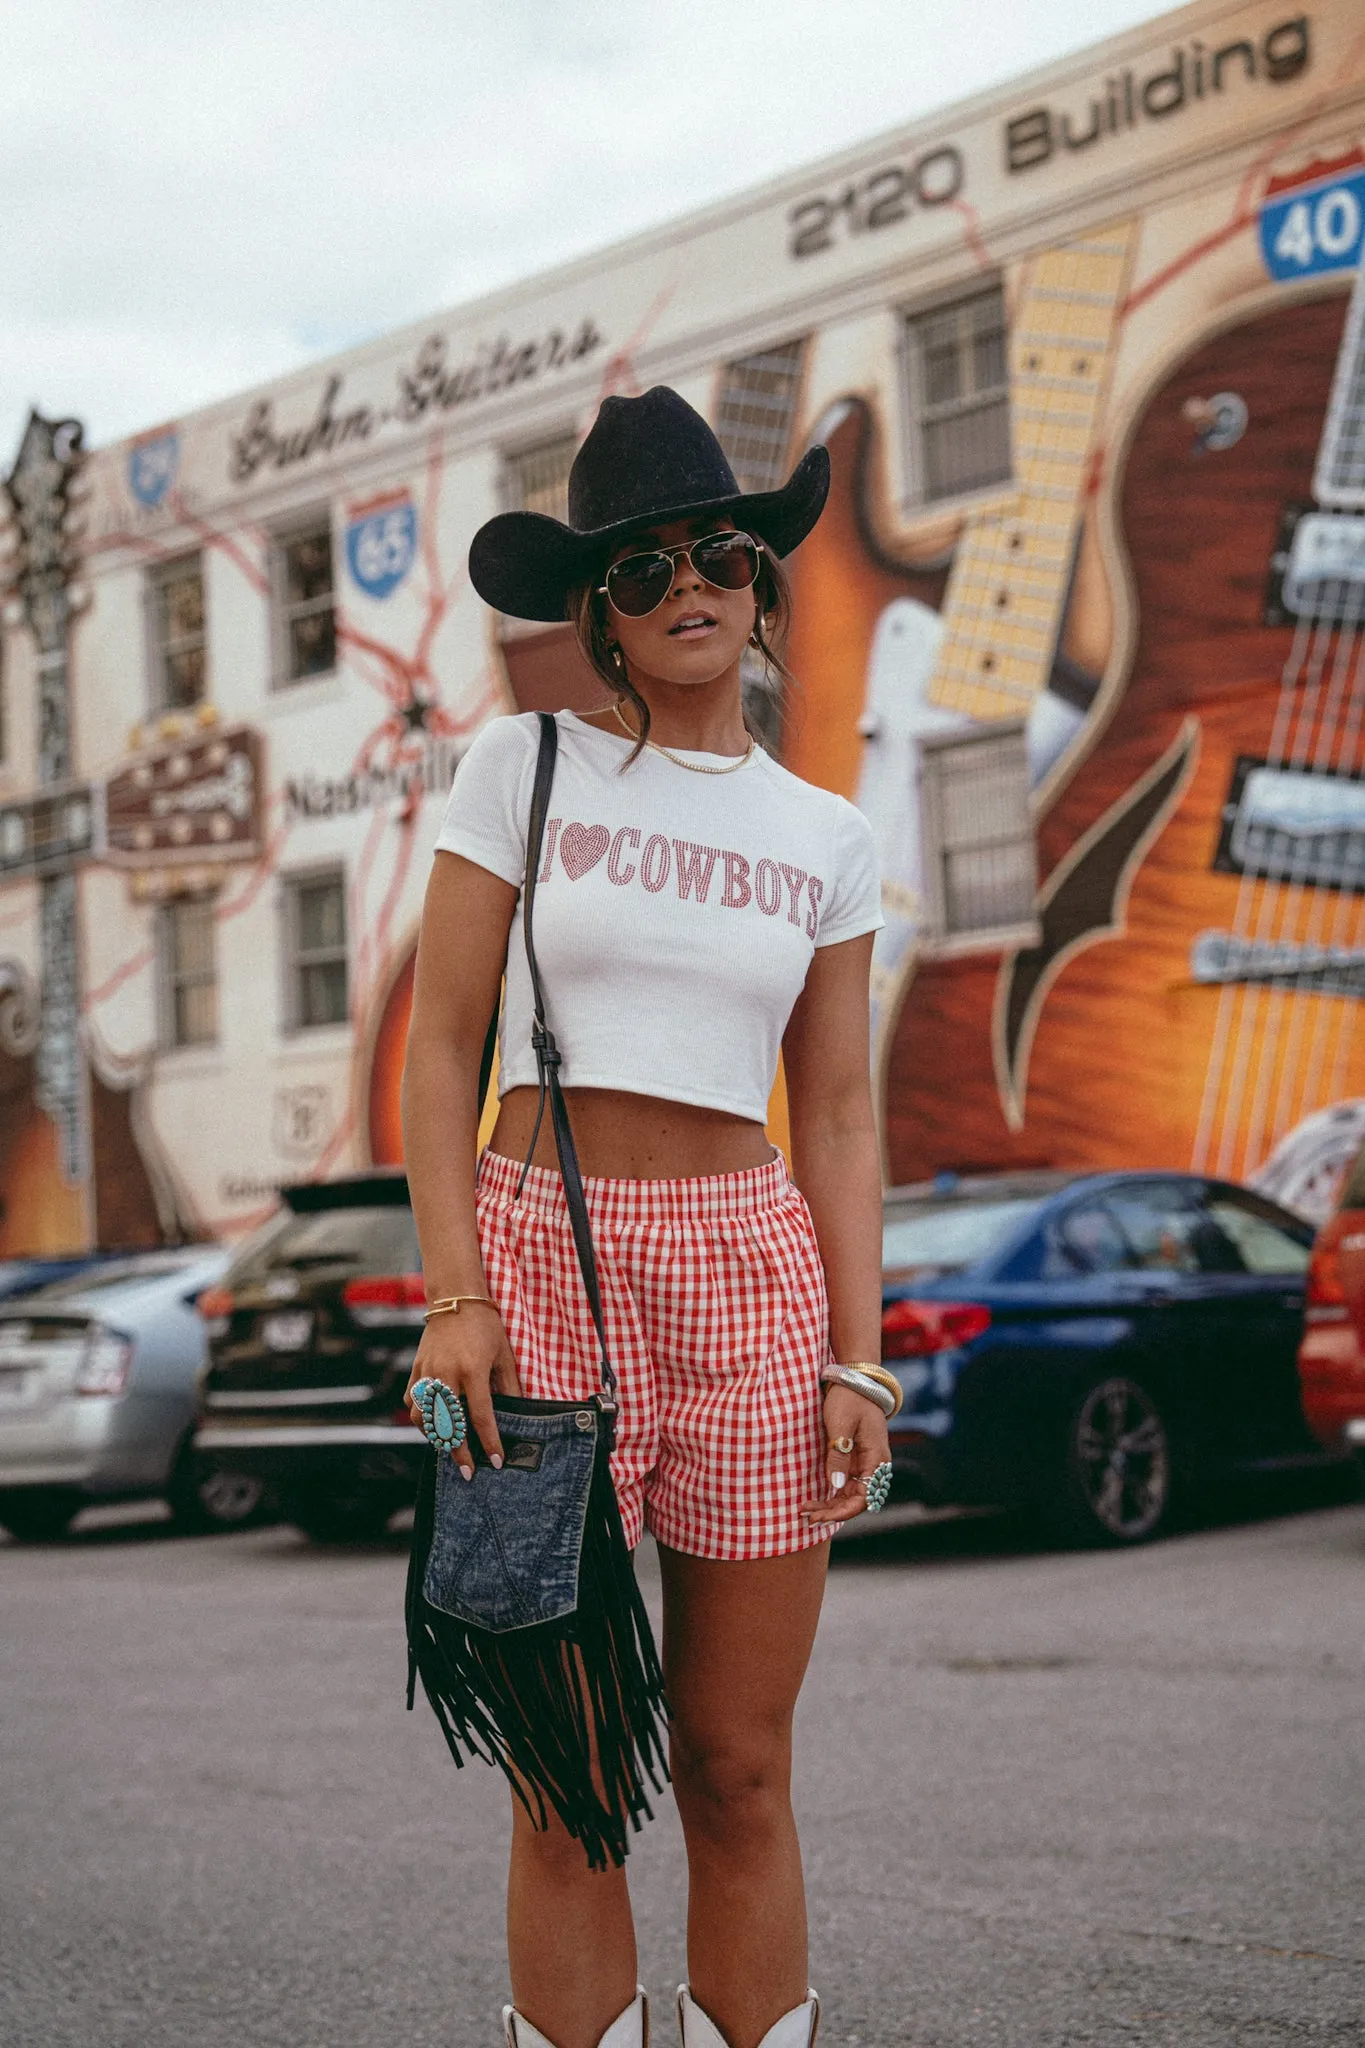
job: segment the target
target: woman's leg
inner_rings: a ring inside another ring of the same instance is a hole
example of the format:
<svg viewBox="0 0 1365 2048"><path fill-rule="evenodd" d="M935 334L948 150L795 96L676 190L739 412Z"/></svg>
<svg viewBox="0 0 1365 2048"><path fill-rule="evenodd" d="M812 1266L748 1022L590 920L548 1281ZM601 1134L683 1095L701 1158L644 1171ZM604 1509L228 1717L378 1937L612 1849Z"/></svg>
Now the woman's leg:
<svg viewBox="0 0 1365 2048"><path fill-rule="evenodd" d="M786 1556L743 1563L716 1562L660 1547L664 1594L663 1656L672 1709L672 1770L689 1862L688 1967L692 1994L733 2048L755 2048L776 2020L806 1999L808 1989L805 1899L798 1841L789 1799L792 1716L816 1631L828 1560L827 1544Z"/></svg>
<svg viewBox="0 0 1365 2048"><path fill-rule="evenodd" d="M519 1801L514 1800L514 1825L508 1891L508 1943L513 2002L518 2012L559 2048L596 2048L606 2030L634 1999L637 1986L635 1937L624 1870L590 1871L581 1845L554 1820L546 1831L535 1830Z"/></svg>

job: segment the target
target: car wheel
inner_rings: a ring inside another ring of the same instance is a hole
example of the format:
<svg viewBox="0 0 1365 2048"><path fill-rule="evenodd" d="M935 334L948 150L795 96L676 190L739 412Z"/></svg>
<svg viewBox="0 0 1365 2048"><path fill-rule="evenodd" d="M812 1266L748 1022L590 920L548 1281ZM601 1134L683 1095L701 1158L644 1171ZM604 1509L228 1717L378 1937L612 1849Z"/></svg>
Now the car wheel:
<svg viewBox="0 0 1365 2048"><path fill-rule="evenodd" d="M294 1524L317 1544L365 1543L374 1541L383 1535L398 1503L387 1493L368 1490L351 1493L312 1492L289 1496L283 1503L284 1518Z"/></svg>
<svg viewBox="0 0 1365 2048"><path fill-rule="evenodd" d="M194 1453L188 1444L182 1453L166 1494L175 1524L184 1533L208 1533L242 1527L259 1513L265 1499L265 1483L252 1475L217 1466Z"/></svg>
<svg viewBox="0 0 1365 2048"><path fill-rule="evenodd" d="M1073 1542L1117 1546L1141 1543L1157 1536L1168 1523L1174 1494L1173 1455L1169 1432L1156 1401L1145 1387L1131 1377L1116 1374L1090 1386L1082 1396L1070 1418L1065 1455L1064 1491L1057 1517L1063 1534Z"/></svg>
<svg viewBox="0 0 1365 2048"><path fill-rule="evenodd" d="M55 1489L34 1488L0 1498L0 1522L18 1542L48 1542L58 1540L64 1536L81 1505L80 1497Z"/></svg>

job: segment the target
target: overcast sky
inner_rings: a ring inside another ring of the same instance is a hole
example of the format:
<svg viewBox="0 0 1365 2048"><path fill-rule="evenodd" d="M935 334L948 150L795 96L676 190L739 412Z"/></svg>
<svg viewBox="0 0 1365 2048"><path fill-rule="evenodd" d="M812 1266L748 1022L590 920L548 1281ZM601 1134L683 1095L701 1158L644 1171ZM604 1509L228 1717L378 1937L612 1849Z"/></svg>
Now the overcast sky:
<svg viewBox="0 0 1365 2048"><path fill-rule="evenodd" d="M7 464L29 404L84 417L96 444L141 428L790 170L1152 17L1150 0L694 0L668 6L633 0L78 0L0 0L0 458Z"/></svg>

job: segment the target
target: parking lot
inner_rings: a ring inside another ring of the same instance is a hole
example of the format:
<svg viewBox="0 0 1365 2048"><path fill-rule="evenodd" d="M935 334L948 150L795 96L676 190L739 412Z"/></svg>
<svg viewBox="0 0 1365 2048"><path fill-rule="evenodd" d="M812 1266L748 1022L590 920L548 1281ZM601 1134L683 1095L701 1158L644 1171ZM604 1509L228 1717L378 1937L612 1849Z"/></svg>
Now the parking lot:
<svg viewBox="0 0 1365 2048"><path fill-rule="evenodd" d="M890 1516L897 1525L841 1543L800 1727L798 1798L812 1891L813 1978L827 2002L822 2043L1041 2048L1043 2044L1365 2043L1365 1846L1362 1841L1365 1507L1318 1481L1264 1495L1165 1543L1120 1555L1046 1552L1008 1518ZM0 2038L8 2048L468 2048L499 2040L504 1800L491 1772L454 1773L430 1716L402 1712L401 1539L368 1549L317 1550L283 1527L208 1538L173 1538L158 1520L87 1515L66 1544L0 1550L0 1840ZM633 1857L644 1975L656 1999L656 2040L673 2040L670 1994L682 1967L683 1878L676 1824L667 1810Z"/></svg>

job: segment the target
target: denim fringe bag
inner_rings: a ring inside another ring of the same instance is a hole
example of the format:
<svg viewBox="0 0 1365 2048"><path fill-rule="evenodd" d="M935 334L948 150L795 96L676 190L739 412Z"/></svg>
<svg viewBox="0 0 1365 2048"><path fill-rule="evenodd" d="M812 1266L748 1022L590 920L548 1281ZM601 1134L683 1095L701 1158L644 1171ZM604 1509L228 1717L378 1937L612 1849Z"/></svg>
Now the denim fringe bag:
<svg viewBox="0 0 1365 2048"><path fill-rule="evenodd" d="M669 1779L664 1744L667 1710L660 1662L627 1547L609 1467L617 1410L617 1379L608 1356L594 1251L579 1165L558 1074L560 1056L548 1026L532 938L533 899L557 752L556 720L543 713L527 841L522 920L534 1002L533 1038L541 1093L528 1165L548 1100L572 1231L599 1348L601 1390L587 1402L557 1402L493 1395L505 1464L495 1471L473 1437L474 1481L463 1480L446 1451L430 1451L419 1484L406 1598L409 1710L419 1677L457 1765L476 1757L501 1768L536 1826L546 1828L551 1812L580 1843L594 1869L624 1863L630 1832L651 1816L648 1787L660 1790Z"/></svg>

